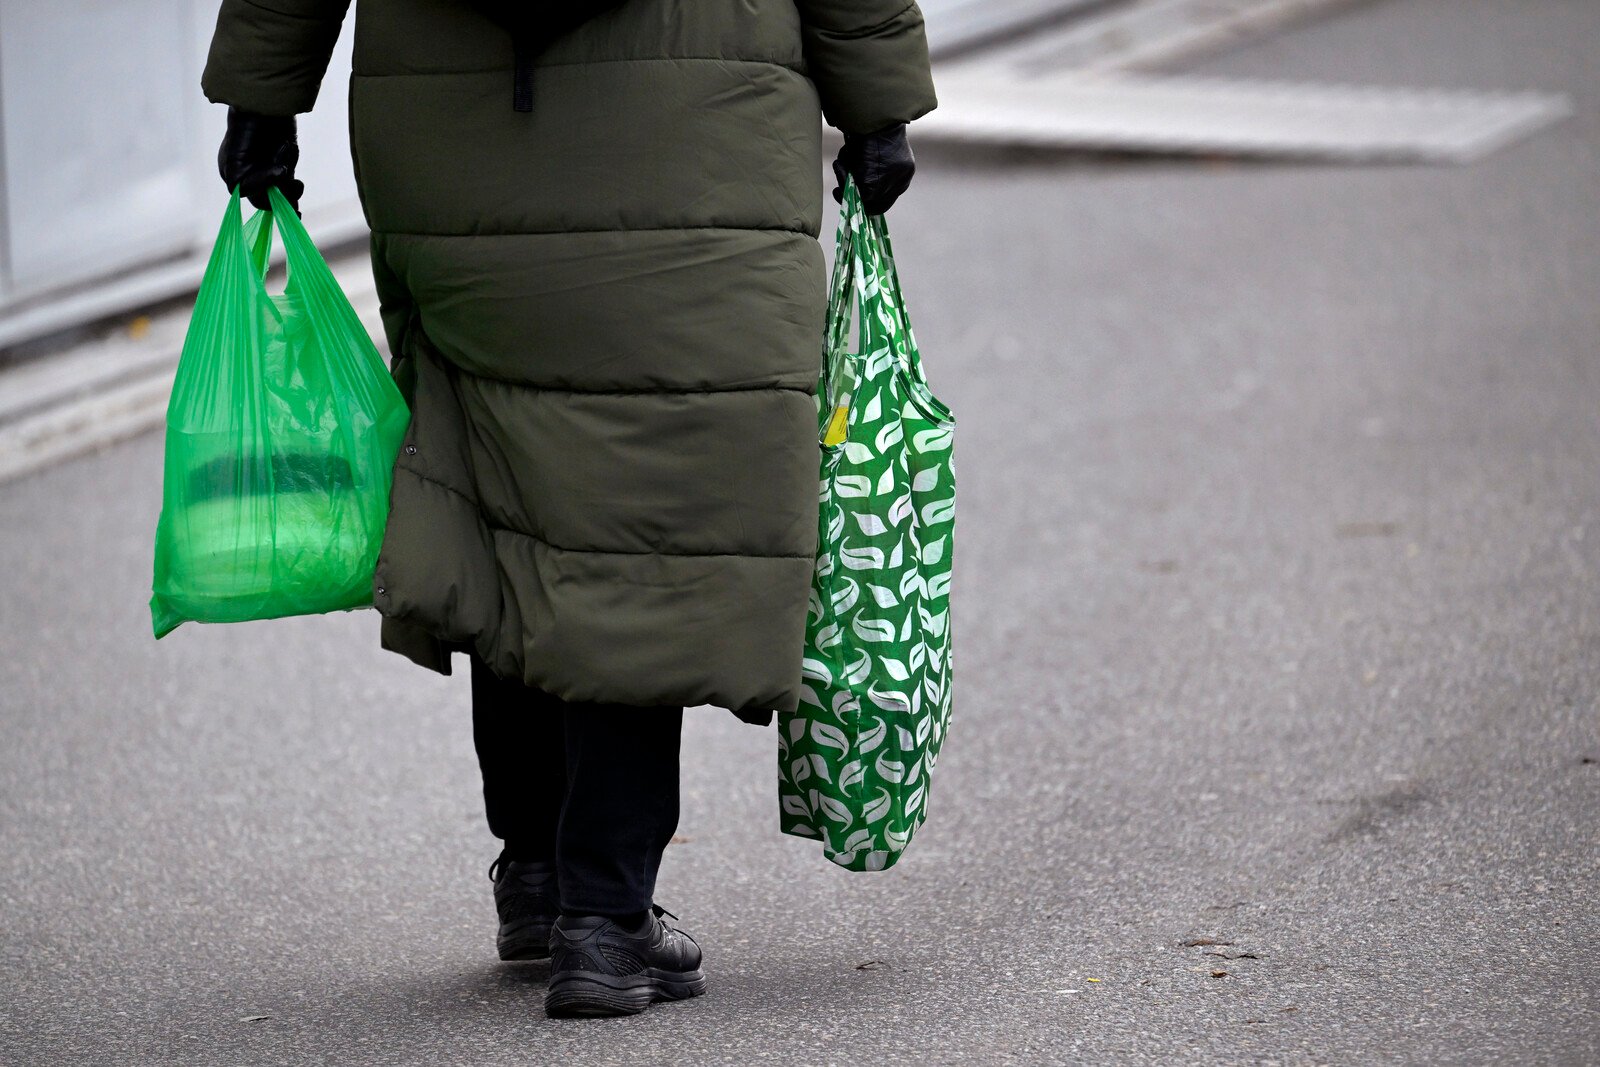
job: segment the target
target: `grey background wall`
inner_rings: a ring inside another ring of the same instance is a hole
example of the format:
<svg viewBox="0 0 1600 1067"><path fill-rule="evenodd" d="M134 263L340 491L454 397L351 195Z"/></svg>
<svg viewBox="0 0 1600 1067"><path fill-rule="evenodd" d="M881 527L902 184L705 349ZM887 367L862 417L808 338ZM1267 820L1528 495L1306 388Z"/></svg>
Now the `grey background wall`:
<svg viewBox="0 0 1600 1067"><path fill-rule="evenodd" d="M0 313L117 275L204 253L212 241L226 198L214 164L226 109L205 101L198 84L220 0L0 0ZM315 111L300 123L307 224L319 239L336 240L360 233L361 221L349 160L345 106L352 27L348 23Z"/></svg>

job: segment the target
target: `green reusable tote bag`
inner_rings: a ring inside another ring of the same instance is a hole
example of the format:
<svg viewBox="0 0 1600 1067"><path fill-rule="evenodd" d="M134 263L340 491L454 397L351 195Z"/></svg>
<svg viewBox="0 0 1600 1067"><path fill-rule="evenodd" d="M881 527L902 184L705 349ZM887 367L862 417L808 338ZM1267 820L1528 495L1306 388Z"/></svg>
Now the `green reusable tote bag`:
<svg viewBox="0 0 1600 1067"><path fill-rule="evenodd" d="M373 571L387 516L392 466L409 419L403 399L374 344L294 211L276 188L270 193L273 209L242 222L239 192L234 192L203 278L179 363L167 413L163 505L157 528L151 606L153 631L158 639L186 621L234 622L355 608L371 604ZM265 278L274 228L284 241L288 279L281 295L267 292Z"/></svg>
<svg viewBox="0 0 1600 1067"><path fill-rule="evenodd" d="M818 394L821 445L819 543L808 615L801 702L796 712L779 714L780 827L787 834L820 839L828 859L851 870L883 870L896 863L925 817L929 781L951 717L950 585L954 515L953 414L930 390L906 313L884 218L865 216L853 181L846 185L839 228ZM850 344L852 307L860 305L860 346Z"/></svg>

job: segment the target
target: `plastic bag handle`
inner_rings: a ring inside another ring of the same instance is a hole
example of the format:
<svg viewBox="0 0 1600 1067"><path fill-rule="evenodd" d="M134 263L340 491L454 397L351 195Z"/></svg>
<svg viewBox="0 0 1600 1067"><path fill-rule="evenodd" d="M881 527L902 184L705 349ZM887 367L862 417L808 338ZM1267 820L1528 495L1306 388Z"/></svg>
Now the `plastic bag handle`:
<svg viewBox="0 0 1600 1067"><path fill-rule="evenodd" d="M337 283L297 213L277 187L269 189L270 216L273 225L282 237L288 269L292 277L297 275L297 284L331 284L337 287Z"/></svg>
<svg viewBox="0 0 1600 1067"><path fill-rule="evenodd" d="M895 317L906 340L905 351L900 361L901 365L912 379L927 384L895 261L886 216L880 215L868 217L864 216L862 224L866 232L863 259L869 262L878 288L893 308Z"/></svg>
<svg viewBox="0 0 1600 1067"><path fill-rule="evenodd" d="M823 444L835 444L842 440L847 426L851 396L857 377L851 357L849 336L855 307L874 287L889 302L906 341L905 351L894 352L907 376L926 387L927 381L911 326L884 215L867 216L861 203L859 189L853 177L847 176L842 198L833 276L830 284L823 371L819 385Z"/></svg>
<svg viewBox="0 0 1600 1067"><path fill-rule="evenodd" d="M848 418L849 399L856 377L851 361L850 336L858 289L862 276L859 249L859 234L862 217L858 190L852 178L846 178L836 238L836 252L830 284L819 392L822 425L819 431L825 444L836 443L829 438L838 437L844 428L840 420Z"/></svg>
<svg viewBox="0 0 1600 1067"><path fill-rule="evenodd" d="M880 286L889 293L907 343L907 354L905 365L915 379L927 383L899 276L885 215L879 215L868 220L880 253L878 260Z"/></svg>
<svg viewBox="0 0 1600 1067"><path fill-rule="evenodd" d="M249 261L257 279L264 281L269 268L273 234L269 212L258 211L243 223L243 239L248 250ZM233 195L232 217L237 218L239 211L240 190L236 186Z"/></svg>
<svg viewBox="0 0 1600 1067"><path fill-rule="evenodd" d="M364 326L344 295L341 287L305 227L298 213L276 186L269 189L270 217L282 240L291 287L306 291L316 291L320 297L320 305L340 318L342 328L348 336L364 339L363 354L369 364L387 376L388 371L376 346L372 344Z"/></svg>

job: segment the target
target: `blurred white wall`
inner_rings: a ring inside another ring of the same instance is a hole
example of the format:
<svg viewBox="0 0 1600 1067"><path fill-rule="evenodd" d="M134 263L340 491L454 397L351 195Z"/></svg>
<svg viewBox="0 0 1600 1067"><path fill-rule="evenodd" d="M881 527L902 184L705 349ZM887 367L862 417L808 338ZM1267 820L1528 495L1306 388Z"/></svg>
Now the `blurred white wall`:
<svg viewBox="0 0 1600 1067"><path fill-rule="evenodd" d="M205 101L198 84L220 0L0 0L0 314L11 308L203 253L214 238L227 195L216 170L215 156L224 126L225 108ZM361 228L349 156L345 118L352 17L347 23L315 111L301 120L301 176L308 186L303 206L312 233L324 239L349 238Z"/></svg>

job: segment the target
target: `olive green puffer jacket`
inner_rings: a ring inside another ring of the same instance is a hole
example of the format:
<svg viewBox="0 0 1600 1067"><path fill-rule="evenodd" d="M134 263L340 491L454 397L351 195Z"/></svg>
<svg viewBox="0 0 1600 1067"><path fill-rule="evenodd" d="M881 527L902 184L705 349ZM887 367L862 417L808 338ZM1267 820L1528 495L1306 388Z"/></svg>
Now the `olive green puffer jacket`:
<svg viewBox="0 0 1600 1067"><path fill-rule="evenodd" d="M802 643L817 527L818 447L814 401L826 300L819 232L822 210L821 117L847 132L867 132L924 115L935 106L920 9L909 0L628 0L543 49L533 67L532 112L512 110L513 45L507 33L466 0L360 0L350 95L351 142L395 370L413 406L413 423L396 466L391 513L374 588L387 646L448 674L450 651L474 648L495 670L574 702L724 706L753 719L797 705ZM311 109L348 0L224 0L203 83L210 100L284 116Z"/></svg>

